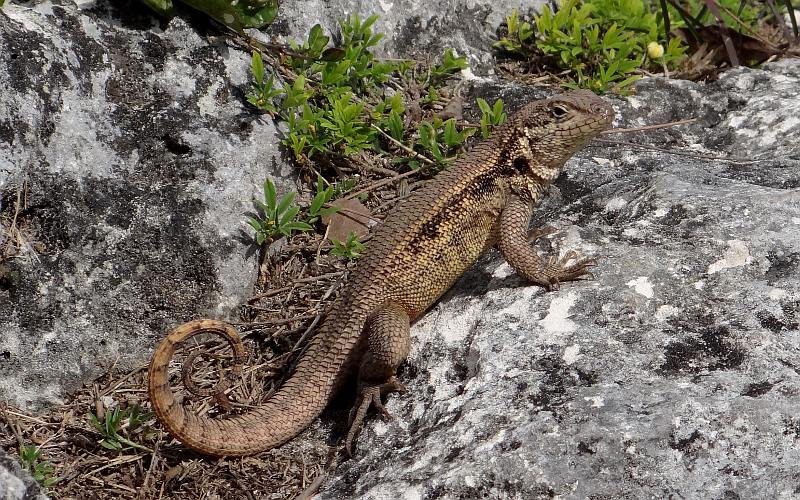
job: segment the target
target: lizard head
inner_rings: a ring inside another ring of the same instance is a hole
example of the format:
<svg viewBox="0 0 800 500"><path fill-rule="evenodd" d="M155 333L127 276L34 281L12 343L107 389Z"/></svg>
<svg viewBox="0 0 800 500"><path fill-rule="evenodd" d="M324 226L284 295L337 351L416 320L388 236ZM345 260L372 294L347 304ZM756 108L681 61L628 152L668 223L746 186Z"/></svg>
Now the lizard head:
<svg viewBox="0 0 800 500"><path fill-rule="evenodd" d="M614 118L614 112L611 106L589 90L574 90L543 100L533 102L527 105L517 114L514 126L520 133L515 134L518 139L521 156L527 161L529 169L538 177L548 180L554 180L559 174L565 162L580 148L599 133L609 128Z"/></svg>

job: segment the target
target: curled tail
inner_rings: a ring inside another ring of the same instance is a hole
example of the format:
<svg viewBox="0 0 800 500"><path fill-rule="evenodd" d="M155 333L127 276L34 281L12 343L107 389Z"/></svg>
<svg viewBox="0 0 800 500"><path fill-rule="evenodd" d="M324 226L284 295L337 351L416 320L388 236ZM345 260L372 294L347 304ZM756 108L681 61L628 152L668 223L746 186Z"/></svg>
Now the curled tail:
<svg viewBox="0 0 800 500"><path fill-rule="evenodd" d="M186 410L176 399L169 385L168 367L178 345L192 336L203 333L213 333L224 338L234 350L234 373L241 370L244 348L239 336L233 327L222 321L203 319L186 323L171 331L155 350L149 368L149 397L155 413L168 432L187 446L201 453L216 456L237 456L254 454L281 445L309 426L325 407L333 390L335 379L343 363L317 370L299 369L309 363L311 350L303 357L296 373L263 405L244 414L227 418L212 418L196 415ZM221 395L230 380L229 376L204 395ZM192 356L184 366L183 377L185 382L189 377L185 366L191 364ZM187 386L192 392L200 393L198 387Z"/></svg>

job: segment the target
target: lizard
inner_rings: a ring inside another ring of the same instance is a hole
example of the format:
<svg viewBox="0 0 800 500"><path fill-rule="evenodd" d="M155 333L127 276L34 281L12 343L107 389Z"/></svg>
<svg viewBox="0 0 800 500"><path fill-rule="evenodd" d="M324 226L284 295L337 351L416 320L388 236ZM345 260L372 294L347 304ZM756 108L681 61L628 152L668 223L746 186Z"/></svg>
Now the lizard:
<svg viewBox="0 0 800 500"><path fill-rule="evenodd" d="M389 393L405 391L395 372L405 359L410 349L410 324L432 306L484 252L495 246L515 272L531 283L554 291L560 283L591 276L590 268L597 264L593 258L581 258L573 251L547 258L540 257L531 244L535 237L528 233L533 207L548 186L560 175L567 160L584 144L611 125L614 117L613 107L588 90L574 90L546 99L528 103L495 130L493 137L480 142L402 202L374 230L374 236L290 376L265 403L245 413L221 419L195 415L178 402L169 386L168 365L179 343L201 332L220 334L234 349L234 374L241 370L244 349L235 329L226 323L209 319L196 320L177 327L157 346L148 369L149 397L155 413L168 432L188 447L211 456L238 456L254 454L281 445L308 427L349 379L357 374L357 395L345 441L346 451L351 454L353 440L371 406L388 417L381 399ZM219 394L231 382L229 377L204 394Z"/></svg>

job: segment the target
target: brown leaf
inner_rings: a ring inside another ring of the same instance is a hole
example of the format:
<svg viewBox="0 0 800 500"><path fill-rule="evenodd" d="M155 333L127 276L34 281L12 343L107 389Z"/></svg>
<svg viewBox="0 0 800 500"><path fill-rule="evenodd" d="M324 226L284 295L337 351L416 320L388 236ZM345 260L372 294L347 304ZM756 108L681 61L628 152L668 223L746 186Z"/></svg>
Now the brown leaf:
<svg viewBox="0 0 800 500"><path fill-rule="evenodd" d="M322 222L328 226L327 236L329 240L346 241L349 235L354 232L359 237L366 235L373 220L371 212L362 204L356 199L340 199L334 201L332 205L339 208L337 212L331 215L322 218Z"/></svg>

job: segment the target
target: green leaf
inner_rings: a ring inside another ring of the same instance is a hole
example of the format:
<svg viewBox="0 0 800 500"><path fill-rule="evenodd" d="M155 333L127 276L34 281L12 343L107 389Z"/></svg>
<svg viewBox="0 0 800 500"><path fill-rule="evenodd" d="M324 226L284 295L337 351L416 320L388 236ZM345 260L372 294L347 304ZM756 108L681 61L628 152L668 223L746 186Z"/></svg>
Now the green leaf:
<svg viewBox="0 0 800 500"><path fill-rule="evenodd" d="M276 211L278 215L283 214L291 204L294 200L296 193L292 191L284 195L281 199Z"/></svg>
<svg viewBox="0 0 800 500"><path fill-rule="evenodd" d="M306 231L311 230L314 228L306 222L299 221L295 221L286 224L282 226L282 229L289 232L294 231Z"/></svg>
<svg viewBox="0 0 800 500"><path fill-rule="evenodd" d="M322 207L325 202L327 197L326 195L333 190L329 187L330 191L326 190L317 193L312 200L311 204L309 208L309 212L312 216L316 216Z"/></svg>
<svg viewBox="0 0 800 500"><path fill-rule="evenodd" d="M446 145L450 148L460 145L463 140L463 136L457 132L455 125L455 119L450 117L444 124L444 128L443 137Z"/></svg>
<svg viewBox="0 0 800 500"><path fill-rule="evenodd" d="M114 441L110 441L105 439L102 439L99 444L103 447L110 450L115 451L119 451L122 449L122 445L118 442Z"/></svg>
<svg viewBox="0 0 800 500"><path fill-rule="evenodd" d="M150 8L160 15L166 17L172 17L175 13L174 5L171 0L143 0L146 6ZM3 4L5 0L0 0L0 8Z"/></svg>
<svg viewBox="0 0 800 500"><path fill-rule="evenodd" d="M503 101L498 98L495 102L492 111L493 116L497 119L496 124L500 124L504 122L506 117L505 113L503 113Z"/></svg>
<svg viewBox="0 0 800 500"><path fill-rule="evenodd" d="M492 111L488 104L485 100L481 98L477 98L477 103L480 109L484 115L489 115L493 112Z"/></svg>
<svg viewBox="0 0 800 500"><path fill-rule="evenodd" d="M403 122L398 113L393 110L389 115L387 119L387 123L391 137L398 141L402 141L404 133Z"/></svg>
<svg viewBox="0 0 800 500"><path fill-rule="evenodd" d="M279 227L282 228L296 217L300 210L300 207L294 206L284 212L280 217L278 224Z"/></svg>
<svg viewBox="0 0 800 500"><path fill-rule="evenodd" d="M251 70L255 81L258 85L261 85L263 81L264 71L264 67L262 59L259 52L255 49L252 54L251 66Z"/></svg>
<svg viewBox="0 0 800 500"><path fill-rule="evenodd" d="M264 196L266 203L266 211L269 213L275 212L277 200L277 195L275 187L272 181L268 177L265 181L263 186Z"/></svg>
<svg viewBox="0 0 800 500"><path fill-rule="evenodd" d="M278 5L276 0L241 0L234 2L227 0L182 0L182 2L208 15L219 22L241 32L243 28L259 28L273 21L277 15Z"/></svg>

